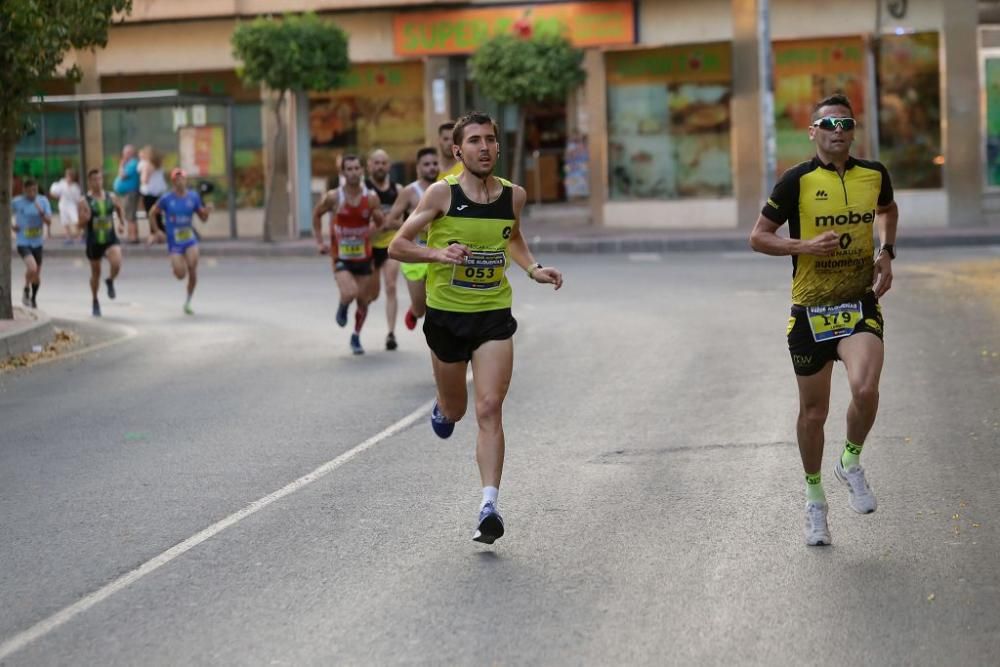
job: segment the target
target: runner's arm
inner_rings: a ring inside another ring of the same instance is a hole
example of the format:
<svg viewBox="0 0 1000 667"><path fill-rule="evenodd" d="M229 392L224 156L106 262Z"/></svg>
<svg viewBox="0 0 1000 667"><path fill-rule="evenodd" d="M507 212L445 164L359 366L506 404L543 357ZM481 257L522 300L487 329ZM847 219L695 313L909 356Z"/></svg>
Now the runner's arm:
<svg viewBox="0 0 1000 667"><path fill-rule="evenodd" d="M412 205L411 196L413 192L410 186L406 186L402 191L393 204L386 218L384 229L400 229L407 210Z"/></svg>
<svg viewBox="0 0 1000 667"><path fill-rule="evenodd" d="M385 217L383 212L377 195L372 192L369 196L369 204L371 212L371 224L374 229L379 230L383 229L385 221Z"/></svg>
<svg viewBox="0 0 1000 667"><path fill-rule="evenodd" d="M894 245L896 236L898 221L898 206L894 200L884 206L878 206L876 223L881 245ZM879 252L876 258L874 266L874 276L872 289L876 297L882 297L892 286L893 276L891 264L893 258L886 252Z"/></svg>
<svg viewBox="0 0 1000 667"><path fill-rule="evenodd" d="M444 215L450 205L450 188L446 182L440 181L429 187L413 212L405 221L389 246L389 254L391 258L408 263L437 262L452 264L462 264L470 252L466 246L459 244L452 244L445 248L433 248L417 244L415 240L419 233L436 219Z"/></svg>
<svg viewBox="0 0 1000 667"><path fill-rule="evenodd" d="M86 198L82 198L77 204L78 216L80 224L86 224L90 221L91 215L91 211L89 206L87 203Z"/></svg>
<svg viewBox="0 0 1000 667"><path fill-rule="evenodd" d="M821 256L832 255L839 247L839 241L836 232L829 231L808 240L785 238L777 235L780 224L770 220L761 213L750 235L750 245L752 249L763 254L774 256L801 255L814 255Z"/></svg>
<svg viewBox="0 0 1000 667"><path fill-rule="evenodd" d="M327 192L317 204L313 211L312 222L314 237L318 250L320 254L328 254L331 248L325 243L322 228L322 216L327 213L333 211L335 207L333 203L335 199L333 194L337 192L337 188Z"/></svg>
<svg viewBox="0 0 1000 667"><path fill-rule="evenodd" d="M508 244L508 251L512 260L528 273L529 278L537 282L545 284L553 284L557 290L562 286L563 280L561 272L551 267L541 267L536 261L521 233L520 216L526 201L526 191L520 186L514 185L514 205L515 221Z"/></svg>

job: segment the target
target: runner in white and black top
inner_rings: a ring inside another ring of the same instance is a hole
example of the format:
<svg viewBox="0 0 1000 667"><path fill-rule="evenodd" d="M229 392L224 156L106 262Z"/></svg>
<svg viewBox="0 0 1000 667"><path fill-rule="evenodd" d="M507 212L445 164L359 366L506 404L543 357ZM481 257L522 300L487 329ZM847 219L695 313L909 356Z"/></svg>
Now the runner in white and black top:
<svg viewBox="0 0 1000 667"><path fill-rule="evenodd" d="M399 270L399 262L388 257L388 246L395 234L395 230L383 230L373 234L372 243L374 269L369 302L374 302L378 297L383 281L385 286L388 333L386 340L386 349L394 350L398 347L394 332L398 309L397 286ZM368 177L365 182L367 187L377 193L383 215L387 215L402 190L402 186L391 179L389 175L390 159L385 150L377 149L370 154L368 161Z"/></svg>

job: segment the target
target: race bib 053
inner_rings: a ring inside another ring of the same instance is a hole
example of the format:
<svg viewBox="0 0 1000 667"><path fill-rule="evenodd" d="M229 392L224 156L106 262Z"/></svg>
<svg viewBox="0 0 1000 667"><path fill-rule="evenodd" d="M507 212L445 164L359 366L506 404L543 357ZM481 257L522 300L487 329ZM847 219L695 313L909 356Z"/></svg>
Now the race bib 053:
<svg viewBox="0 0 1000 667"><path fill-rule="evenodd" d="M472 251L471 255L466 258L465 264L454 266L451 285L462 289L483 290L489 290L499 288L502 283L506 266L506 255L504 251Z"/></svg>

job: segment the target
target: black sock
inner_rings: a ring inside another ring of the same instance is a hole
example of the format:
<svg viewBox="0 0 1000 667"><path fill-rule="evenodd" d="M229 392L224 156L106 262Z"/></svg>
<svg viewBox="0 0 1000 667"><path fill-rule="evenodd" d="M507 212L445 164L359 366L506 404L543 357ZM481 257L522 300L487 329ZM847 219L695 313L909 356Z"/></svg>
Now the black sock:
<svg viewBox="0 0 1000 667"><path fill-rule="evenodd" d="M40 287L40 283L36 283L31 286L31 296L32 300L35 300Z"/></svg>

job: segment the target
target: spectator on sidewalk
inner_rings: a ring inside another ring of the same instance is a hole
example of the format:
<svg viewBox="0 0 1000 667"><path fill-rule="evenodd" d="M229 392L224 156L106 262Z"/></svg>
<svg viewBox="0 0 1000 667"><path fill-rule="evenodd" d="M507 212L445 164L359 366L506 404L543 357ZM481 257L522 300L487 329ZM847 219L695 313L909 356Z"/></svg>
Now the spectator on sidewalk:
<svg viewBox="0 0 1000 667"><path fill-rule="evenodd" d="M62 179L52 184L50 188L50 196L58 200L58 209L60 221L66 238L65 243L71 244L79 239L80 235L78 224L78 205L82 198L82 193L75 169L67 168Z"/></svg>
<svg viewBox="0 0 1000 667"><path fill-rule="evenodd" d="M150 236L154 236L160 232L165 232L162 211L157 211L154 219L150 215L155 204L161 196L167 192L168 186L162 167L162 158L153 146L147 144L139 153L140 192L149 224Z"/></svg>
<svg viewBox="0 0 1000 667"><path fill-rule="evenodd" d="M138 227L136 217L140 192L139 160L138 160L135 147L127 143L123 148L117 176L113 185L114 191L121 199L126 219L127 235L127 242L133 244L138 243Z"/></svg>

